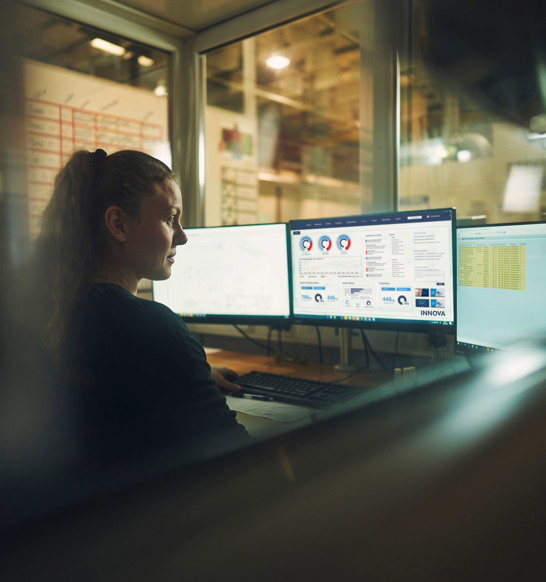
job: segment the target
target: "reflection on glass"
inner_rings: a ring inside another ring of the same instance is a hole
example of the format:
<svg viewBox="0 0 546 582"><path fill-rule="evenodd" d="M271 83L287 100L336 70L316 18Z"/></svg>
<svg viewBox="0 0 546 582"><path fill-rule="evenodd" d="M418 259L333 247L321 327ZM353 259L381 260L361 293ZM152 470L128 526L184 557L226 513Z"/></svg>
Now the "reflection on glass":
<svg viewBox="0 0 546 582"><path fill-rule="evenodd" d="M357 214L371 205L369 186L361 183L365 174L369 178L372 171L371 160L363 157L362 152L371 149L371 127L362 127L362 68L368 69L369 63L362 63L363 44L371 46L371 33L363 32L365 8L371 11L372 1L351 3L266 32L206 54L207 107L205 117L205 136L207 164L205 214L205 225L284 221L299 217Z"/></svg>
<svg viewBox="0 0 546 582"><path fill-rule="evenodd" d="M452 46L446 46L439 33L440 14L429 10L423 18L426 2L419 0L411 4L412 25L408 27L409 42L401 51L400 96L400 142L399 209L415 209L456 206L458 218L465 220L478 215L485 216L488 223L542 220L545 206L544 184L541 177L546 165L546 135L532 132L495 114L485 95L499 97L499 87L483 84L482 78L496 79L499 84L506 70L497 70L495 59L483 60L483 54L468 56L468 44L452 42ZM513 99L510 90L517 92L518 86L514 81L502 85L502 98ZM499 42L500 36L483 39L483 53L487 52L492 41ZM442 65L448 58L457 84ZM436 58L440 75L436 76L431 64ZM543 129L536 116L532 125ZM447 54L438 55L438 48L444 48ZM472 89L466 91L461 79ZM454 12L459 9L453 4Z"/></svg>
<svg viewBox="0 0 546 582"><path fill-rule="evenodd" d="M26 7L20 7L26 26L22 29L18 54L24 58L23 74L24 82L24 129L27 153L28 237L33 240L39 232L41 215L50 197L55 176L70 154L77 149L95 150L100 147L109 153L122 149L132 149L147 152L171 166L167 104L167 54L163 52L48 13Z"/></svg>

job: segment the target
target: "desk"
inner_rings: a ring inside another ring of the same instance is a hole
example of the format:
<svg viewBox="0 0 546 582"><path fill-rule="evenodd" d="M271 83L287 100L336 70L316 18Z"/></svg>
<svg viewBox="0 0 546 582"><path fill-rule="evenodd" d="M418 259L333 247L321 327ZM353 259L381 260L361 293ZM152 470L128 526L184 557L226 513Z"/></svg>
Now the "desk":
<svg viewBox="0 0 546 582"><path fill-rule="evenodd" d="M386 382L392 378L392 373L381 371L373 371L363 370L356 373L340 372L335 371L332 365L322 364L309 364L282 362L277 362L270 356L255 355L225 350L218 351L205 348L207 353L207 360L211 366L223 366L231 369L241 374L256 370L265 372L328 382L344 379L340 384L345 384L367 388L374 388ZM280 422L265 418L237 412L237 419L254 436L264 436L311 422L312 418L292 423Z"/></svg>

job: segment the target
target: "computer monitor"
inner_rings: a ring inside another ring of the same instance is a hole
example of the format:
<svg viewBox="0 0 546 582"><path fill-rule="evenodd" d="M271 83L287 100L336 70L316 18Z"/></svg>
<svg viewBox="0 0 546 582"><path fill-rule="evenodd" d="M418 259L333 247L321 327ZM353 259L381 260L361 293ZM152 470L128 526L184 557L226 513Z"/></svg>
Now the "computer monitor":
<svg viewBox="0 0 546 582"><path fill-rule="evenodd" d="M278 223L253 225L192 228L184 229L188 237L187 245L179 247L169 280L153 282L153 300L163 303L190 322L243 324L248 323L281 325L290 323L290 293L288 260L287 225Z"/></svg>
<svg viewBox="0 0 546 582"><path fill-rule="evenodd" d="M456 350L459 354L505 348L511 343L520 338L543 334L546 327L546 309L544 305L544 292L546 288L546 223L533 222L463 227L457 228L457 256L458 260L457 293L458 304L457 315Z"/></svg>
<svg viewBox="0 0 546 582"><path fill-rule="evenodd" d="M455 284L454 259L455 237L455 209L447 209L414 211L308 220L294 220L289 223L292 261L293 315L295 323L416 331L441 331L454 333L455 315Z"/></svg>

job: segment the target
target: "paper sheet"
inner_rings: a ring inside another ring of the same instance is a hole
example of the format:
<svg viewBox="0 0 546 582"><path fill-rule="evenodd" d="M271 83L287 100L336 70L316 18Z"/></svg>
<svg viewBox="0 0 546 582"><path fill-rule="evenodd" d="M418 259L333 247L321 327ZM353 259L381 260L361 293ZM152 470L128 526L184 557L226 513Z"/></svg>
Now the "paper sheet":
<svg viewBox="0 0 546 582"><path fill-rule="evenodd" d="M282 422L294 422L310 416L316 413L316 410L296 405L283 403L274 401L263 401L244 398L233 397L228 395L226 399L228 405L231 410Z"/></svg>

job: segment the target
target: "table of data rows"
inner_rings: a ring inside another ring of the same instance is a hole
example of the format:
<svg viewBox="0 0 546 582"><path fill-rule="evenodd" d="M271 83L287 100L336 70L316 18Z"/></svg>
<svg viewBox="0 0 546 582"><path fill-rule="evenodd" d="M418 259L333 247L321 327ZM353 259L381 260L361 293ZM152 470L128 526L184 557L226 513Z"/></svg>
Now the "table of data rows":
<svg viewBox="0 0 546 582"><path fill-rule="evenodd" d="M461 247L459 251L460 271L460 286L492 288L511 290L526 290L526 247L522 245L486 245L478 247Z"/></svg>

